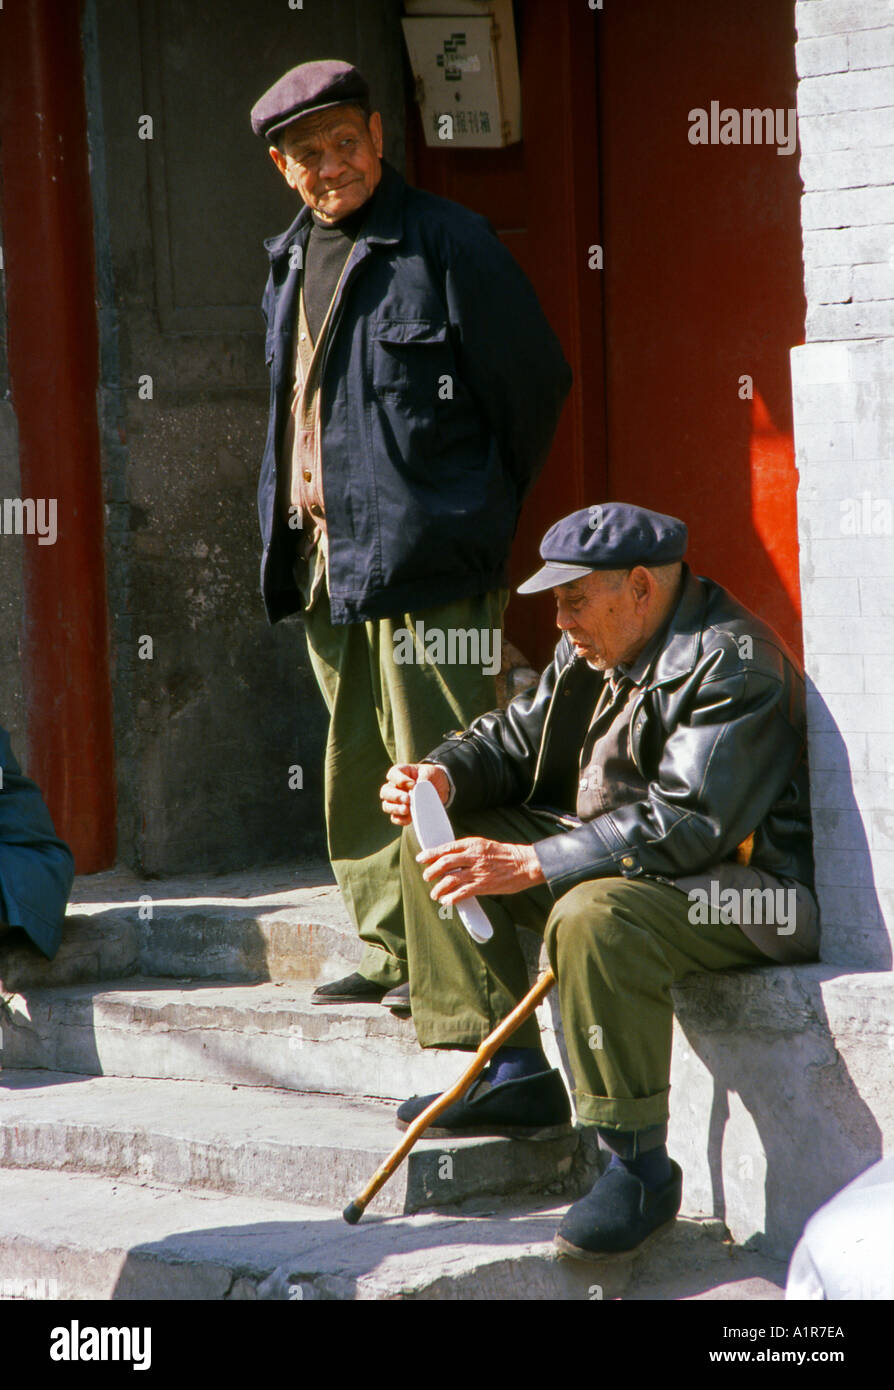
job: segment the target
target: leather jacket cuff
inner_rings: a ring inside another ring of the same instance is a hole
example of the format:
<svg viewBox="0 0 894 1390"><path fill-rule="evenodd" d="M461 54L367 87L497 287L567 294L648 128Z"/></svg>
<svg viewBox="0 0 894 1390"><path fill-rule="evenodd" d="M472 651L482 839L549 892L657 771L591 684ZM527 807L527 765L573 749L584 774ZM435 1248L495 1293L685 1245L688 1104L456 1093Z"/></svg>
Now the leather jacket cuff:
<svg viewBox="0 0 894 1390"><path fill-rule="evenodd" d="M595 820L536 842L534 846L551 893L556 898L583 882L609 876L637 877L643 873L638 851L623 840L614 827L608 814Z"/></svg>
<svg viewBox="0 0 894 1390"><path fill-rule="evenodd" d="M451 785L451 795L447 805L459 810L476 809L483 802L481 783L481 762L474 739L458 734L450 737L419 761L436 764L444 770Z"/></svg>
<svg viewBox="0 0 894 1390"><path fill-rule="evenodd" d="M447 799L444 804L445 809L450 808L455 796L456 789L454 781L450 771L445 764L431 757L427 757L420 760L422 763L438 767L444 774L448 783L448 794Z"/></svg>

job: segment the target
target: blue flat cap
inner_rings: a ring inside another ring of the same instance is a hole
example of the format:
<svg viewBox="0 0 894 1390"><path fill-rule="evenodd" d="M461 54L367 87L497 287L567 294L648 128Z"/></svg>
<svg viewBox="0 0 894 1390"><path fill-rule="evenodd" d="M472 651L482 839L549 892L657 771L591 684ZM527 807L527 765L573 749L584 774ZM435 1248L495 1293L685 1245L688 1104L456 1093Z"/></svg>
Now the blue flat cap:
<svg viewBox="0 0 894 1390"><path fill-rule="evenodd" d="M630 569L638 565L652 568L683 560L689 534L682 520L630 504L608 502L579 510L561 519L548 530L539 547L545 565L518 588L518 594L529 594L570 583L596 570Z"/></svg>
<svg viewBox="0 0 894 1390"><path fill-rule="evenodd" d="M255 104L251 112L252 130L271 144L279 131L303 116L343 103L355 103L370 111L369 86L360 72L350 64L337 60L321 60L302 64L285 73Z"/></svg>

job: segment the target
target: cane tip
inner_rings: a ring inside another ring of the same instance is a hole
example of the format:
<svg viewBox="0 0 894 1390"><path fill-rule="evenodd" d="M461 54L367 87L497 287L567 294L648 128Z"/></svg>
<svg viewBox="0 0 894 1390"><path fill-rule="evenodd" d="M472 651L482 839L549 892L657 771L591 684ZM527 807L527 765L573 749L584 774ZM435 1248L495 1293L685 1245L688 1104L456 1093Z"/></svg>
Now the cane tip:
<svg viewBox="0 0 894 1390"><path fill-rule="evenodd" d="M343 1219L349 1224L354 1225L358 1223L363 1213L363 1207L357 1204L355 1201L351 1201L343 1211Z"/></svg>

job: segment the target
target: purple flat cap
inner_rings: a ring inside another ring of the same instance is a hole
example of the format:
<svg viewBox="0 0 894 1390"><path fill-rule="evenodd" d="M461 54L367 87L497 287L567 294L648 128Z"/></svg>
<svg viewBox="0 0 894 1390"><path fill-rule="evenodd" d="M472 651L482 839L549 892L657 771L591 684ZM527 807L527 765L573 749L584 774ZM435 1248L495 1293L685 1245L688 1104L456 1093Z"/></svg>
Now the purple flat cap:
<svg viewBox="0 0 894 1390"><path fill-rule="evenodd" d="M304 63L288 71L260 98L251 110L251 124L255 133L271 143L284 128L301 117L342 103L355 103L370 111L369 86L359 71L348 63L337 60L321 60Z"/></svg>
<svg viewBox="0 0 894 1390"><path fill-rule="evenodd" d="M681 561L686 551L688 539L687 526L679 519L627 503L608 502L581 509L559 520L548 530L540 544L540 554L546 564L517 589L521 595L569 584L595 570L628 569L638 566L657 567Z"/></svg>

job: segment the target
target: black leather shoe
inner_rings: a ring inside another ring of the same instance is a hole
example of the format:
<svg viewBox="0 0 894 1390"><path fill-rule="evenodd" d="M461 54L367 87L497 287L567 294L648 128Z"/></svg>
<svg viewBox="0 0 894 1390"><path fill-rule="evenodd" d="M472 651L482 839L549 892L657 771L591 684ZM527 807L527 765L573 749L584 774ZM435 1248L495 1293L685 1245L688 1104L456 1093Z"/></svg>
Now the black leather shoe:
<svg viewBox="0 0 894 1390"><path fill-rule="evenodd" d="M311 1003L320 1004L367 1002L379 1003L388 987L376 984L360 974L355 972L345 978L317 987L311 997Z"/></svg>
<svg viewBox="0 0 894 1390"><path fill-rule="evenodd" d="M682 1173L678 1165L671 1159L672 1176L663 1187L654 1191L648 1190L639 1178L621 1168L609 1168L598 1180L589 1194L570 1207L558 1229L553 1243L561 1254L584 1261L593 1261L638 1250L673 1224L681 1205Z"/></svg>
<svg viewBox="0 0 894 1390"><path fill-rule="evenodd" d="M559 1072L554 1069L527 1077L494 1085L479 1079L464 1097L447 1108L433 1127L426 1130L424 1135L432 1137L450 1137L458 1135L491 1135L521 1138L549 1138L570 1128L571 1108L568 1095ZM410 1098L397 1109L397 1128L406 1129L438 1095Z"/></svg>
<svg viewBox="0 0 894 1390"><path fill-rule="evenodd" d="M389 991L381 1000L382 1005L388 1008L395 1014L405 1016L411 1016L410 989L408 981Z"/></svg>

